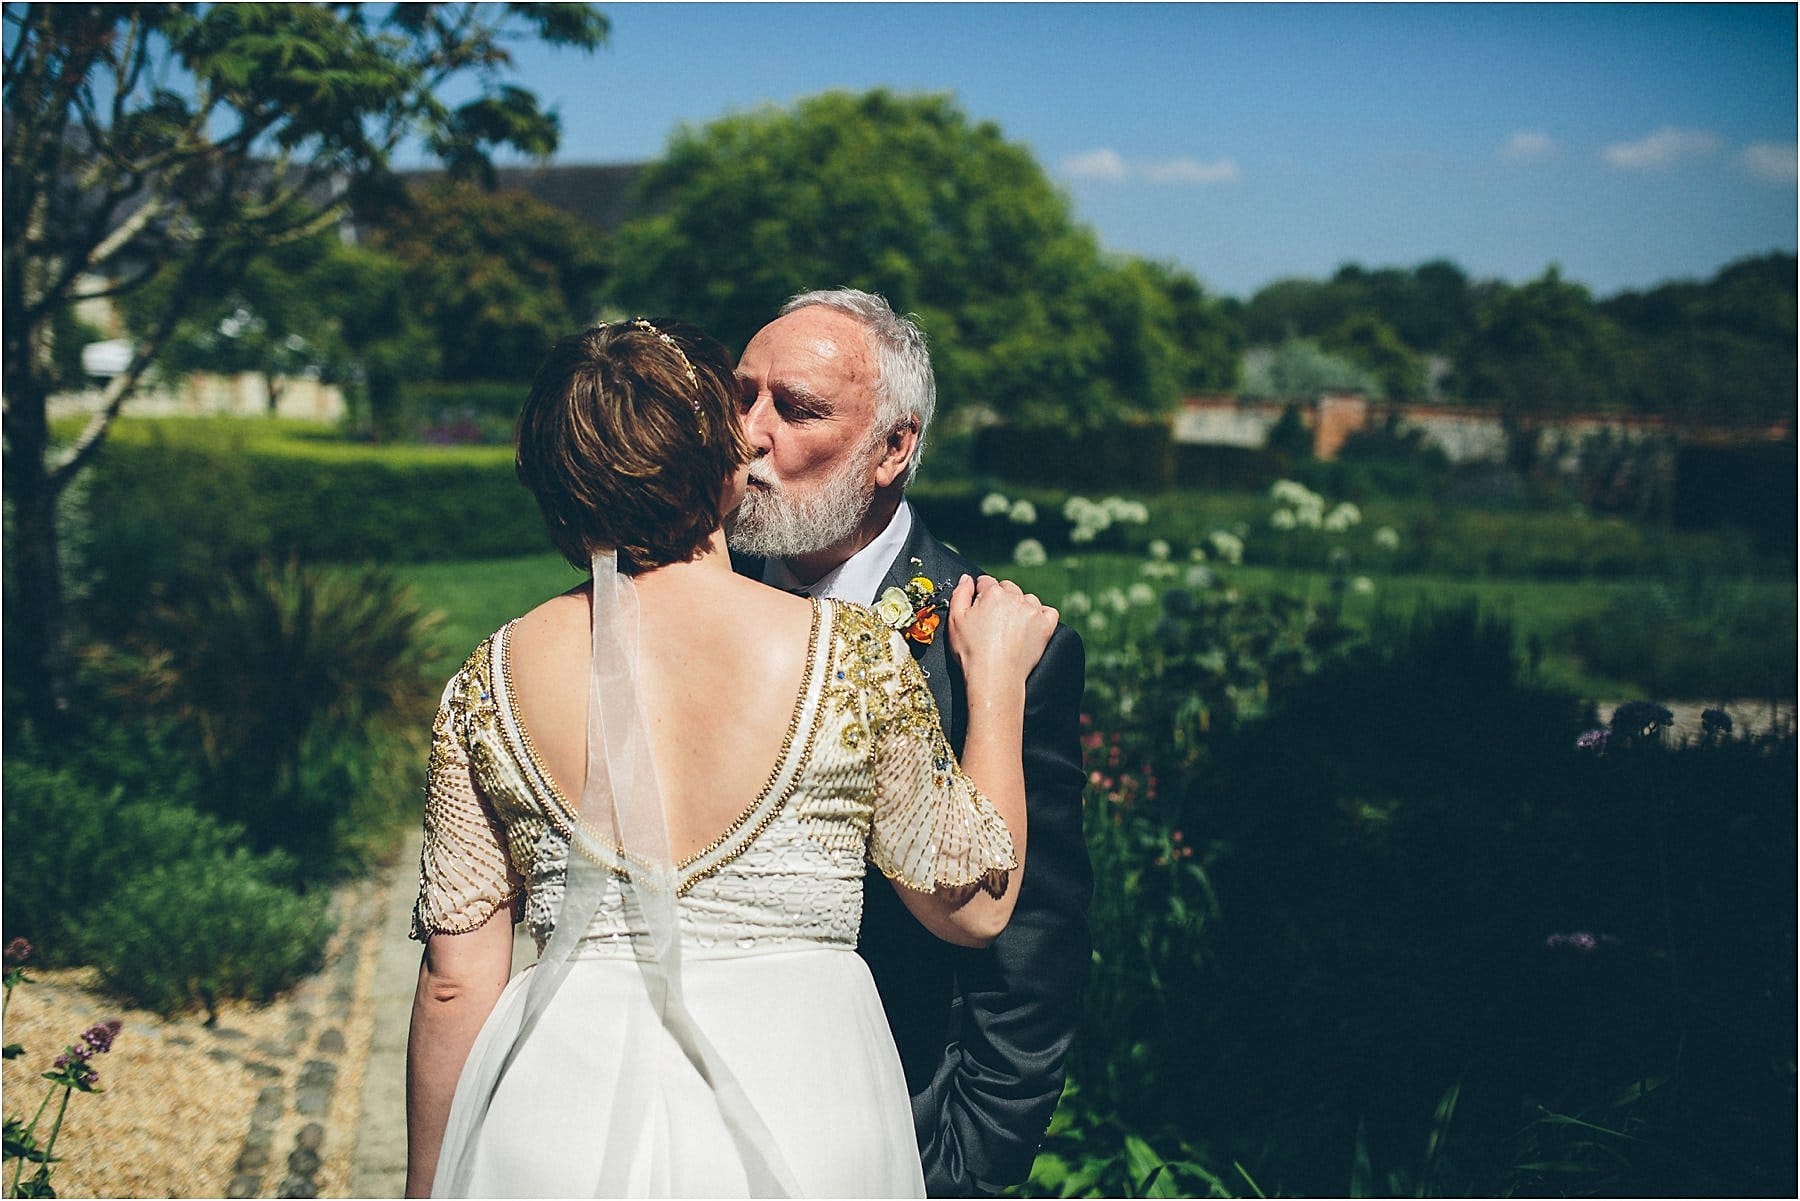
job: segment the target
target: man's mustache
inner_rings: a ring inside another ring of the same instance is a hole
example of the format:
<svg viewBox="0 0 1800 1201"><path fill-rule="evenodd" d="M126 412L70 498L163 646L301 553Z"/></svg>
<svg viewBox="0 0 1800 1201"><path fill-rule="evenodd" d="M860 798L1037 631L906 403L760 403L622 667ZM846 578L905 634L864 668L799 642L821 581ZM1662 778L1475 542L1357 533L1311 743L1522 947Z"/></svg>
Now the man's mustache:
<svg viewBox="0 0 1800 1201"><path fill-rule="evenodd" d="M748 469L747 477L750 482L756 483L772 490L779 490L779 483L763 458L752 461Z"/></svg>

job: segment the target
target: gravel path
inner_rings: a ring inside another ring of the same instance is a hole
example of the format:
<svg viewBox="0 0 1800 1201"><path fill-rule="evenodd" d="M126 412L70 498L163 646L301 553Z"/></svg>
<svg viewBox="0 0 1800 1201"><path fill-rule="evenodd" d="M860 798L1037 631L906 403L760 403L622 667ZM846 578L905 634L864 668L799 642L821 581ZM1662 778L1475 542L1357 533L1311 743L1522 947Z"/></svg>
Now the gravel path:
<svg viewBox="0 0 1800 1201"><path fill-rule="evenodd" d="M199 1013L170 1018L119 1006L97 990L91 969L27 970L30 980L15 988L6 1016L5 1041L23 1043L27 1053L2 1068L6 1114L28 1119L49 1086L38 1077L63 1048L94 1022L116 1017L124 1024L111 1052L94 1060L103 1092L72 1098L58 1142L52 1184L62 1196L179 1197L304 1197L349 1195L372 1033L380 940L397 876L416 882L417 844L388 871L338 889L332 903L338 923L323 969L271 1004L226 1003L213 1027Z"/></svg>

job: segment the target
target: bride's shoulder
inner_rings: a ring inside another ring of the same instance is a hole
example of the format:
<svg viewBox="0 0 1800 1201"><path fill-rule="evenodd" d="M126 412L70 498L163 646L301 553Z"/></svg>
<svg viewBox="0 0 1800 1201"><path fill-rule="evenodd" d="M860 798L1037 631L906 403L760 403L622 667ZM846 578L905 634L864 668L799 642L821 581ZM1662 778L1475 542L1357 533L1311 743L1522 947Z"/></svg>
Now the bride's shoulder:
<svg viewBox="0 0 1800 1201"><path fill-rule="evenodd" d="M585 591L575 590L551 598L510 622L492 637L497 638L504 634L510 671L516 680L537 680L544 677L556 678L566 674L584 679L591 650L592 631L590 605Z"/></svg>

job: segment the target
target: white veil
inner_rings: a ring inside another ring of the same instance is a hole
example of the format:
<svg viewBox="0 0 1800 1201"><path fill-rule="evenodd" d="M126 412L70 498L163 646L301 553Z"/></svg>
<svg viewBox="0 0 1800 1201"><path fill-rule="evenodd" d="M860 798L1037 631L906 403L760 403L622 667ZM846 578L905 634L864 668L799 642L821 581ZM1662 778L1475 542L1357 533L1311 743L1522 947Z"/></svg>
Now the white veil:
<svg viewBox="0 0 1800 1201"><path fill-rule="evenodd" d="M587 775L567 868L564 898L553 933L532 970L518 1033L510 1046L471 1068L460 1086L474 1103L473 1120L452 1162L440 1165L438 1189L467 1196L479 1132L495 1092L571 970L576 952L615 878L624 895L635 959L644 988L628 1013L594 1014L594 1020L626 1026L619 1080L643 1082L647 1091L656 1091L662 1070L693 1070L708 1085L737 1148L751 1196L791 1196L799 1192L767 1126L685 1004L681 981L681 942L677 916L678 882L664 808L646 736L638 672L638 596L631 578L619 572L614 551L593 554L592 659L588 697ZM621 1196L632 1188L621 1167L617 1176L608 1168L594 1182L593 1196ZM655 1103L648 1095L643 1104L615 1107L615 1128L638 1121ZM630 1131L619 1128L594 1133L612 1145L629 1145ZM669 1041L680 1050L679 1069L667 1068ZM618 1164L624 1156L602 1156L603 1163Z"/></svg>

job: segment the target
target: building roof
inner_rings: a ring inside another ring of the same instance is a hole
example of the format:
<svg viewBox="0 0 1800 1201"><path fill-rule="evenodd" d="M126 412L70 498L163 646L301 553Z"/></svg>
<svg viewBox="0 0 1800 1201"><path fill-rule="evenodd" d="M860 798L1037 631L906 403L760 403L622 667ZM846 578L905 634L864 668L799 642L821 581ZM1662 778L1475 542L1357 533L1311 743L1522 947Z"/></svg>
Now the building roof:
<svg viewBox="0 0 1800 1201"><path fill-rule="evenodd" d="M496 168L496 188L503 192L519 192L577 217L611 233L632 216L632 186L647 164L639 163L616 164L558 164ZM398 171L396 175L409 187L426 187L445 176L441 169Z"/></svg>

